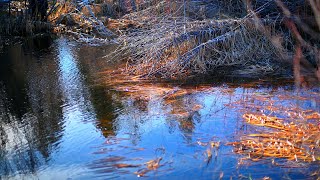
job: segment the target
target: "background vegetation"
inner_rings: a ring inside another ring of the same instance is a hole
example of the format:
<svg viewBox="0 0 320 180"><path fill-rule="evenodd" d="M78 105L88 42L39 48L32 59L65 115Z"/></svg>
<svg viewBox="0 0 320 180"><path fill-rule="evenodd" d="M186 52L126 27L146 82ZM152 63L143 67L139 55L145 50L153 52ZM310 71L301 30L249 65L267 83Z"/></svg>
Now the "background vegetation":
<svg viewBox="0 0 320 180"><path fill-rule="evenodd" d="M319 61L320 2L316 0L245 0L212 0L208 1L202 0L113 0L79 1L58 1L34 0L26 2L13 2L13 14L15 18L1 18L1 34L33 34L37 32L43 32L48 29L55 33L70 35L78 40L90 43L115 43L119 45L116 51L106 56L106 60L122 60L126 61L126 67L120 70L125 74L136 75L142 78L154 78L177 79L203 75L244 76L257 77L269 75L294 75L298 84L304 85L320 81Z"/></svg>

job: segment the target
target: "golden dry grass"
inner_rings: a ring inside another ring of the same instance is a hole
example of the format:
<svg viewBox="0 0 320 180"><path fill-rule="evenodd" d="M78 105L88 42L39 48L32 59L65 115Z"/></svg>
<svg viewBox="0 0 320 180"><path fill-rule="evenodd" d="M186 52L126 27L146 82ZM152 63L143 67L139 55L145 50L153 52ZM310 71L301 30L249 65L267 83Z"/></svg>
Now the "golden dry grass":
<svg viewBox="0 0 320 180"><path fill-rule="evenodd" d="M228 144L234 146L234 152L240 154L246 154L251 160L256 161L268 157L281 158L285 158L289 160L293 160L297 161L300 160L309 162L314 161L320 160L319 151L320 132L320 128L317 124L307 123L298 125L293 122L286 124L280 119L276 117L270 117L265 115L253 114L245 114L243 116L247 123L256 126L260 126L277 129L275 131L271 131L271 133L269 129L264 130L260 133L254 134L249 134L243 137L240 142L234 142Z"/></svg>
<svg viewBox="0 0 320 180"><path fill-rule="evenodd" d="M240 112L243 112L244 126L248 127L248 130L242 133L238 141L229 143L226 144L234 146L234 152L245 156L247 160L258 161L270 158L279 158L294 161L312 162L320 160L320 114L317 110L311 109L304 109L296 105L292 104L292 101L303 102L311 99L315 102L319 102L319 98L318 93L315 92L307 97L301 96L303 95L290 96L281 93L277 95L251 94L247 97L234 102L228 106L240 108ZM291 104L285 104L290 100Z"/></svg>
<svg viewBox="0 0 320 180"><path fill-rule="evenodd" d="M201 74L218 74L250 76L274 74L281 73L282 69L278 60L280 52L273 44L270 39L266 36L255 26L255 22L250 13L242 18L207 19L201 20L197 20L190 17L182 16L184 7L181 3L176 5L173 12L161 11L157 13L159 9L166 9L166 5L163 0L156 5L140 11L128 14L123 17L131 22L139 22L139 28L134 30L122 31L118 39L120 46L116 51L107 56L110 59L125 59L128 63L125 73L132 74L145 78L161 78L172 79L188 77ZM275 21L265 19L263 23L270 24L276 23Z"/></svg>

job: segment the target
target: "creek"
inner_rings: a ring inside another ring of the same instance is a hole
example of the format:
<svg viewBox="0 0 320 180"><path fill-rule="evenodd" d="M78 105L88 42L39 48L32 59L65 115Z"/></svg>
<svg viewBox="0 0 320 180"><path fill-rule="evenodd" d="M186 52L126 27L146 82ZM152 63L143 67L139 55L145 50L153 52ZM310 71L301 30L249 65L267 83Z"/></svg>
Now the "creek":
<svg viewBox="0 0 320 180"><path fill-rule="evenodd" d="M134 179L141 175L151 179L239 179L260 179L267 177L274 179L316 179L318 175L313 174L319 170L319 160L314 162L292 161L282 159L266 158L260 161L243 161L244 155L234 153L234 147L227 145L228 142L239 141L243 135L257 131L256 127L246 124L241 116L248 112L260 112L285 117L278 112L263 109L269 105L279 109L283 107L294 110L320 112L320 92L319 87L297 90L291 79L269 80L212 80L196 83L168 82L126 81L108 74L116 66L103 57L112 50L113 46L91 46L78 43L62 37L55 39L44 37L39 39L30 39L4 47L0 54L0 179ZM320 119L314 119L310 121L319 125ZM213 142L216 147L210 147Z"/></svg>

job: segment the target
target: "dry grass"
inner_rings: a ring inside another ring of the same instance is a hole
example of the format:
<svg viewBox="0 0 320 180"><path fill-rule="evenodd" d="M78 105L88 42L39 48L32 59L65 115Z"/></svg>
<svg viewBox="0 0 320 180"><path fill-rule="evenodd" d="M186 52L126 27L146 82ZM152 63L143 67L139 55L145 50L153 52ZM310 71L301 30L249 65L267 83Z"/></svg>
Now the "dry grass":
<svg viewBox="0 0 320 180"><path fill-rule="evenodd" d="M306 96L303 94L297 94L293 96L288 94L267 95L261 94L249 94L245 97L227 106L239 108L243 115L245 131L238 134L239 140L235 142L227 143L227 145L234 145L234 152L246 156L242 160L258 161L277 158L289 160L289 161L308 162L320 161L320 115L317 109L308 109L302 108L300 103L311 99L316 102L319 102L319 94L317 91ZM299 102L296 104L293 102Z"/></svg>
<svg viewBox="0 0 320 180"><path fill-rule="evenodd" d="M131 23L133 28L123 25L115 27L126 27L117 31L121 36L117 39L121 46L107 58L127 60L127 67L124 73L136 75L145 78L163 78L170 79L183 78L201 74L207 74L235 76L259 76L284 74L292 71L298 81L311 81L320 80L319 60L318 56L319 32L316 26L318 22L316 17L319 5L317 1L309 0L306 4L304 0L294 1L270 1L266 0L256 1L252 4L248 1L246 5L240 0L218 1L200 1L179 1L152 1L151 5L147 6L140 10L124 15L120 21ZM312 26L306 22L314 19ZM305 74L313 76L311 79L305 76Z"/></svg>
<svg viewBox="0 0 320 180"><path fill-rule="evenodd" d="M47 19L53 24L54 28L54 32L59 34L64 33L71 35L77 39L77 40L86 41L98 39L102 41L110 39L116 35L108 29L107 29L102 20L101 20L95 15L101 13L101 7L98 8L94 6L78 4L74 2L65 2L67 3L60 4L58 3L55 8L55 12L54 10ZM110 41L105 41L108 42Z"/></svg>
<svg viewBox="0 0 320 180"><path fill-rule="evenodd" d="M319 84L320 80L320 53L319 49L320 35L320 25L318 16L320 15L320 1L314 0L301 0L293 2L287 1L276 0L274 4L279 8L283 17L283 25L286 26L287 32L290 33L287 37L292 39L292 48L287 49L280 39L285 36L280 34L273 35L268 31L268 27L263 25L260 19L249 5L248 10L252 13L257 25L262 33L272 41L273 45L282 51L282 55L281 58L287 63L293 65L293 75L294 75L297 87L304 86L310 86L310 84Z"/></svg>
<svg viewBox="0 0 320 180"><path fill-rule="evenodd" d="M108 56L123 59L128 58L128 65L125 73L137 75L150 78L155 77L167 78L171 79L187 77L199 74L220 73L228 75L263 75L279 73L280 66L276 60L279 56L279 51L273 45L271 41L256 27L253 19L249 16L242 18L214 19L196 20L190 17L184 17L180 15L184 8L183 4L176 5L173 13L152 13L166 8L165 2L160 3L145 10L126 15L124 18L141 22L142 28L123 32L118 39L121 45L115 52ZM270 25L276 21L265 20L265 23Z"/></svg>
<svg viewBox="0 0 320 180"><path fill-rule="evenodd" d="M289 123L285 123L284 120L276 117L267 116L262 114L244 114L243 117L247 123L255 126L259 126L276 129L275 131L270 131L270 129L265 129L261 132L256 134L250 134L242 137L241 141L237 142L229 143L229 145L233 145L235 147L234 152L240 154L246 154L251 160L256 161L269 157L280 158L285 158L289 160L294 160L296 161L300 160L309 162L314 161L320 160L319 151L320 133L320 127L314 123L310 123L296 124L292 122ZM320 116L317 112L317 117L310 117L319 121Z"/></svg>

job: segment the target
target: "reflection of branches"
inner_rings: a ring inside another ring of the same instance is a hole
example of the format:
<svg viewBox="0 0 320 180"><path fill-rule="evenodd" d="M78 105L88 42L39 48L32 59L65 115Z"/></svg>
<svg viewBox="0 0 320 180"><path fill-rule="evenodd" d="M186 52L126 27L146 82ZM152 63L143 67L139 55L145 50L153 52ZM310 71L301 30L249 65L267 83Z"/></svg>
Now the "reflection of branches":
<svg viewBox="0 0 320 180"><path fill-rule="evenodd" d="M198 110L202 108L202 106L198 104L201 103L192 93L196 93L191 90L190 90L177 97L172 99L168 102L165 104L171 108L171 112L170 113L171 115L176 121L180 130L183 134L183 136L190 140L191 135L195 129L196 124L200 123L201 117L201 116L198 111ZM181 94L181 92L177 91L176 94ZM174 93L172 96L175 97Z"/></svg>
<svg viewBox="0 0 320 180"><path fill-rule="evenodd" d="M0 154L1 158L0 164L1 178L18 173L25 174L36 171L40 165L44 164L50 157L51 152L58 143L61 136L62 125L61 120L61 101L59 101L59 92L56 87L51 87L50 85L55 86L54 81L56 78L49 72L51 67L56 68L53 66L46 66L45 61L41 63L41 68L38 67L38 61L32 61L32 59L28 59L28 66L18 61L22 53L16 53L12 58L11 66L7 67L9 69L18 69L21 71L5 71L6 78L4 83L0 83L0 126L1 150ZM15 77L13 81L8 77Z"/></svg>
<svg viewBox="0 0 320 180"><path fill-rule="evenodd" d="M172 132L178 127L185 137L190 137L190 133L192 134L197 123L200 123L201 117L198 111L203 107L197 98L196 93L202 89L186 89L175 87L165 87L161 85L147 84L136 84L126 81L113 86L117 91L121 91L120 95L117 99L113 99L113 101L122 101L122 110L120 115L115 119L115 131L122 131L124 130L132 136L132 139L139 139L142 134L149 130L149 129L145 127L147 121L151 121L159 116L163 117L168 125L169 131ZM112 83L118 80L112 79Z"/></svg>
<svg viewBox="0 0 320 180"><path fill-rule="evenodd" d="M34 138L25 133L31 133L32 128L21 123L21 122L17 115L14 114L9 108L11 104L7 100L7 95L3 89L0 98L0 116L0 136L1 140L0 149L0 155L1 159L0 164L0 174L4 176L12 174L17 171L23 172L24 173L29 172L33 172L39 163L36 153L37 149L33 146ZM21 118L28 122L32 120L27 115Z"/></svg>
<svg viewBox="0 0 320 180"><path fill-rule="evenodd" d="M0 165L1 169L0 174L4 176L12 174L17 171L24 173L35 172L35 169L42 163L40 163L37 151L33 144L33 137L30 138L24 133L31 130L25 126L23 127L18 123L16 118L10 118L12 122L9 124L1 124L1 136L2 140L1 147L1 155L0 153L1 158ZM3 137L8 137L4 140Z"/></svg>

